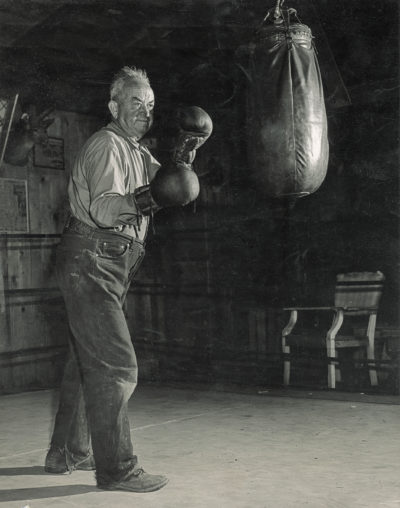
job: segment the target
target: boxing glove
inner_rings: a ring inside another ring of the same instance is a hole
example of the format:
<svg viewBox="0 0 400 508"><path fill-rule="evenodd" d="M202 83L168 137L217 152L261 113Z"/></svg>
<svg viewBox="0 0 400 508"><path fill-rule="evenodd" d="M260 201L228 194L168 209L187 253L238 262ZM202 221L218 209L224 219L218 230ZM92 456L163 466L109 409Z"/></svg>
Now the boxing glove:
<svg viewBox="0 0 400 508"><path fill-rule="evenodd" d="M157 173L150 185L151 196L159 207L176 206L184 206L197 198L200 188L198 178L192 167L192 163L196 155L196 150L203 145L212 133L213 125L211 118L202 108L195 106L179 108L174 114L165 132L164 147L166 146L169 156L166 162Z"/></svg>
<svg viewBox="0 0 400 508"><path fill-rule="evenodd" d="M178 206L183 206L195 200L199 196L200 186L198 178L191 165L181 162L177 162L174 166L170 166L164 170L160 169L153 181L150 184L151 195L157 205L161 207Z"/></svg>
<svg viewBox="0 0 400 508"><path fill-rule="evenodd" d="M182 107L176 110L169 123L169 129L166 133L166 142L170 144L172 153L171 156L171 161L176 163L181 162L188 164L192 163L195 157L197 149L204 144L211 134L213 129L212 121L210 117L201 107L194 106Z"/></svg>
<svg viewBox="0 0 400 508"><path fill-rule="evenodd" d="M213 124L211 118L202 108L195 106L177 108L173 115L169 117L163 130L163 134L160 145L163 152L165 161L150 184L136 189L134 196L137 209L142 215L149 215L164 207L177 206L183 206L195 200L199 194L200 188L198 177L193 170L192 163L196 155L197 149L203 145L211 134L213 129Z"/></svg>

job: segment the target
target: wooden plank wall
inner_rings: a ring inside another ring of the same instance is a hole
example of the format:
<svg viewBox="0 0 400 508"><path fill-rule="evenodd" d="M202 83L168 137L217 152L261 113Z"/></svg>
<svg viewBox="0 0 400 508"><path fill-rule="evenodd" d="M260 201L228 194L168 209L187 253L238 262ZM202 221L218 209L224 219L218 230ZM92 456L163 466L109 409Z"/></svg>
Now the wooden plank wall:
<svg viewBox="0 0 400 508"><path fill-rule="evenodd" d="M0 392L10 392L36 388L51 387L59 381L65 354L68 330L64 307L55 276L55 260L56 250L66 215L66 188L68 175L75 156L80 147L88 137L99 125L98 119L71 112L56 111L51 115L56 119L48 131L49 136L64 139L64 170L38 167L34 166L32 152L27 165L22 167L3 163L0 169L0 177L26 180L28 191L29 223L29 233L0 232Z"/></svg>
<svg viewBox="0 0 400 508"><path fill-rule="evenodd" d="M221 260L214 253L220 239L211 232L210 221L217 209L228 209L235 205L229 187L231 159L236 155L220 140L215 140L216 149L198 153L197 170L203 174L197 212L193 207L165 213L155 220L156 234L151 234L146 257L128 296L126 310L133 341L138 355L141 379L219 382L265 380L267 354L271 359L276 352L276 345L271 338L278 337L273 312L258 301L239 299L232 294L228 281L221 281L218 273ZM98 119L70 112L57 111L48 135L64 139L65 170L34 167L32 156L27 167L17 167L4 163L0 169L0 177L26 179L28 187L30 231L25 234L0 234L0 387L1 393L54 386L59 382L65 354L68 330L64 306L55 279L55 252L66 216L66 190L67 178L76 153L84 142L100 125ZM208 180L207 171L208 166L218 173L218 181Z"/></svg>
<svg viewBox="0 0 400 508"><path fill-rule="evenodd" d="M230 285L236 276L224 278L220 265L228 260L216 252L216 247L225 241L219 234L215 221L222 223L236 203L229 184L231 160L235 155L223 139L216 139L214 146L198 153L196 160L196 171L207 176L207 167L218 173L218 181L201 177L201 193L195 206L189 205L183 210L164 210L158 213L155 220L155 234L150 236L146 257L128 296L128 322L138 358L141 379L214 384L225 383L262 384L281 377L280 370L279 330L280 318L276 311L254 296L243 298L237 296ZM226 245L229 257L230 246Z"/></svg>

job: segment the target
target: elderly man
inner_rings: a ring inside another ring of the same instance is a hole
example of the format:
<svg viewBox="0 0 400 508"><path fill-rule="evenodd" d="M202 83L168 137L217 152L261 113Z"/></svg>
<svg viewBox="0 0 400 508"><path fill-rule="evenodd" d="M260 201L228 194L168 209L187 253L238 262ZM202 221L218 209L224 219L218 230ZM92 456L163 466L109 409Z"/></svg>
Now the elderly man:
<svg viewBox="0 0 400 508"><path fill-rule="evenodd" d="M59 474L71 472L75 469L96 470L97 486L102 489L148 492L162 488L168 481L165 476L148 474L140 466L132 446L127 409L127 403L137 384L137 361L123 310L123 304L131 281L138 269L145 252L145 242L150 216L162 206L182 205L196 198L198 191L198 181L191 167L196 151L211 133L212 123L207 113L197 107L187 108L175 115L176 133L171 151L171 163L164 169L139 142L152 125L155 98L145 71L125 66L115 77L111 85L109 109L113 120L89 139L80 152L71 173L68 190L71 215L67 222L57 254L57 275L66 306L71 333L70 348L60 392L60 400L50 447L46 457L45 470L50 473ZM89 452L91 436L93 456Z"/></svg>

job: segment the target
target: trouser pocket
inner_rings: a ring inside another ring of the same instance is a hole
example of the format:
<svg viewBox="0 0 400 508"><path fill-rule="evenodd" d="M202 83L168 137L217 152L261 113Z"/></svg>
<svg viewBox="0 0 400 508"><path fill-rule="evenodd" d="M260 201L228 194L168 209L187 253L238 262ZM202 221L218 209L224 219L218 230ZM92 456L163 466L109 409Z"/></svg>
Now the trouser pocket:
<svg viewBox="0 0 400 508"><path fill-rule="evenodd" d="M130 255L131 257L130 262L128 279L129 283L130 283L136 274L143 260L145 253L145 249L143 245L137 242L133 242L130 248Z"/></svg>
<svg viewBox="0 0 400 508"><path fill-rule="evenodd" d="M129 249L129 242L121 240L104 241L98 241L96 249L96 255L103 259L114 260L118 260L124 257L128 253Z"/></svg>

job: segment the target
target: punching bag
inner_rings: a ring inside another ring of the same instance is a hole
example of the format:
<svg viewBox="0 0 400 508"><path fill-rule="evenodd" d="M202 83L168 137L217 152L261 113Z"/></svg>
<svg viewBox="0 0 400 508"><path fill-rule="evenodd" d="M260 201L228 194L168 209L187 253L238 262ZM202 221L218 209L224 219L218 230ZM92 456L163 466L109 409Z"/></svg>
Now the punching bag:
<svg viewBox="0 0 400 508"><path fill-rule="evenodd" d="M248 156L252 180L263 193L270 197L302 197L314 192L320 187L326 175L329 152L326 113L320 71L312 40L312 34L310 28L299 22L293 23L291 18L297 13L294 9L284 10L275 8L275 19L272 23L264 24L258 31L252 43L249 55L249 87L247 96L248 118L247 130L248 136Z"/></svg>

